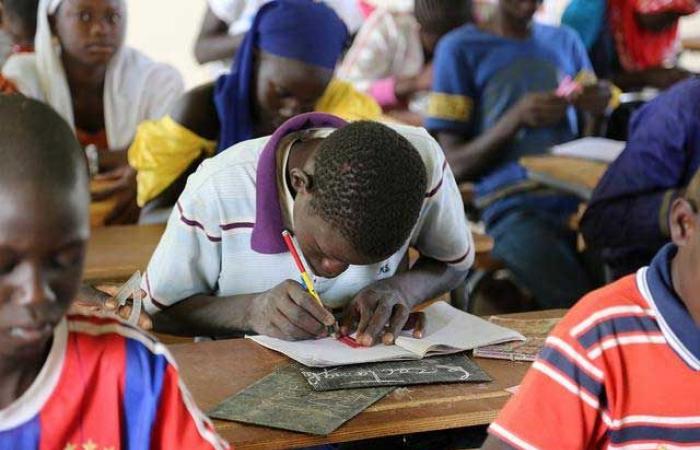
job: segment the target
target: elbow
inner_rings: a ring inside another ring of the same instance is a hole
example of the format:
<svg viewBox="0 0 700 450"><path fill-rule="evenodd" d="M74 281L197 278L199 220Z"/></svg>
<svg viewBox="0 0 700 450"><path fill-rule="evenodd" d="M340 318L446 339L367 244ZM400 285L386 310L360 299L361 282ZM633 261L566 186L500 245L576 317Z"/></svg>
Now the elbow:
<svg viewBox="0 0 700 450"><path fill-rule="evenodd" d="M206 42L199 38L195 44L193 53L196 61L200 65L212 62L211 56L207 50Z"/></svg>
<svg viewBox="0 0 700 450"><path fill-rule="evenodd" d="M469 272L469 269L463 269L447 265L446 264L446 291L448 292L452 291L458 287L465 281Z"/></svg>

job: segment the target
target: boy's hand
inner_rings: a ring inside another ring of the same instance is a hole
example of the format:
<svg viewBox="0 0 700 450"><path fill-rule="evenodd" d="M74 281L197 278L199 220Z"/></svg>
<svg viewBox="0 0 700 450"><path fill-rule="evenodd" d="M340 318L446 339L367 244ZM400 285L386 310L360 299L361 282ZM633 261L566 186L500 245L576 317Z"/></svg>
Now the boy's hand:
<svg viewBox="0 0 700 450"><path fill-rule="evenodd" d="M71 306L69 313L86 315L101 314L112 315L120 318L127 321L132 311L132 305L128 304L122 306L118 305L114 296L120 288L116 285L104 285L96 288L91 286L84 285L81 288L77 297ZM152 330L152 321L149 315L142 309L137 323L138 327L144 330ZM145 293L142 291L141 295L145 297Z"/></svg>
<svg viewBox="0 0 700 450"><path fill-rule="evenodd" d="M318 338L327 336L326 328L336 322L334 316L317 302L304 288L300 283L292 280L286 280L272 289L262 293L253 300L249 309L249 315L248 322L252 330L260 334L287 340L298 340Z"/></svg>
<svg viewBox="0 0 700 450"><path fill-rule="evenodd" d="M430 91L432 87L433 73L433 68L431 63L423 68L419 74L412 77L402 78L398 78L396 81L395 90L395 94L398 99L402 101L406 101L410 100L410 97L419 92Z"/></svg>
<svg viewBox="0 0 700 450"><path fill-rule="evenodd" d="M124 165L105 173L95 176L95 180L110 181L109 185L104 188L92 192L92 201L98 201L113 198L115 199L115 205L113 209L105 219L105 225L129 224L137 222L139 216L140 210L136 202L137 189L136 176L136 170L128 165Z"/></svg>
<svg viewBox="0 0 700 450"><path fill-rule="evenodd" d="M573 98L572 97L572 102L576 108L583 112L589 113L594 116L600 116L604 114L610 102L612 95L611 84L606 81L601 81L595 84L585 86L582 92Z"/></svg>
<svg viewBox="0 0 700 450"><path fill-rule="evenodd" d="M404 327L413 325L413 336L421 339L423 332L425 319L423 313L412 316L413 320L409 322L412 307L397 288L393 285L392 280L388 279L379 281L367 287L358 293L347 307L341 323L340 335L349 335L354 324L357 323L357 329L356 341L362 345L368 347L373 345L381 340L386 345L391 345Z"/></svg>
<svg viewBox="0 0 700 450"><path fill-rule="evenodd" d="M549 92L547 93L531 93L524 96L514 107L519 123L523 126L535 128L548 127L555 126L565 118L568 105L567 100Z"/></svg>

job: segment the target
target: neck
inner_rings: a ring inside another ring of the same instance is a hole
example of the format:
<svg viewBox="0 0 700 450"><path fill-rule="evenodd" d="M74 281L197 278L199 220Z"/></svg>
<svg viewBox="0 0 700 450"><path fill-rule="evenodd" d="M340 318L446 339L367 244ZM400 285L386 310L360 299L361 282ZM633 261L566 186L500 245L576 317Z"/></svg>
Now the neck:
<svg viewBox="0 0 700 450"><path fill-rule="evenodd" d="M64 69L68 83L71 88L71 91L76 92L102 90L106 77L107 65L103 66L85 65L72 58L63 51L62 60Z"/></svg>
<svg viewBox="0 0 700 450"><path fill-rule="evenodd" d="M694 282L691 271L687 268L693 267L690 260L681 247L671 263L671 277L674 290L686 307L696 324L700 325L700 297L697 292L698 288L697 283Z"/></svg>
<svg viewBox="0 0 700 450"><path fill-rule="evenodd" d="M4 409L13 403L26 392L37 377L42 367L46 360L50 343L46 351L41 353L39 358L34 358L32 361L24 360L19 361L15 359L6 357L0 358L0 410Z"/></svg>
<svg viewBox="0 0 700 450"><path fill-rule="evenodd" d="M500 10L495 16L492 23L492 30L496 32L499 35L503 37L515 39L526 39L530 37L531 29L531 21L526 21L516 20L510 17L505 13Z"/></svg>

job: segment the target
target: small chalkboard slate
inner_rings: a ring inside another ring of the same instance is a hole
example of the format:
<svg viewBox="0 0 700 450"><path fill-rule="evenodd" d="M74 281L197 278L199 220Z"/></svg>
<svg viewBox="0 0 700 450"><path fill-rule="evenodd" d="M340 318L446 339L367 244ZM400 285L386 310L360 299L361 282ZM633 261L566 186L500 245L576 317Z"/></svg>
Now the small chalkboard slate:
<svg viewBox="0 0 700 450"><path fill-rule="evenodd" d="M239 393L226 400L208 414L212 418L253 424L317 435L328 435L352 418L394 390L394 387L384 387L325 392L315 392L301 375L297 366L288 365L267 376Z"/></svg>
<svg viewBox="0 0 700 450"><path fill-rule="evenodd" d="M325 368L316 368L300 367L301 373L315 391L328 391L342 389L362 388L382 386L397 386L421 384L464 382L482 382L491 381L491 378L463 353L450 355L434 357L411 361L396 361Z"/></svg>

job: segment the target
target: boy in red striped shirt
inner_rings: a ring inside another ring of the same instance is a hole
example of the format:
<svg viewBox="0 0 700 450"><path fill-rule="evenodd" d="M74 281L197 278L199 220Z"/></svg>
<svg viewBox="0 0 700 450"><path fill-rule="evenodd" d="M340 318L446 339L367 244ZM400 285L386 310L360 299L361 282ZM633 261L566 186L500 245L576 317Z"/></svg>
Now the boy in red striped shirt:
<svg viewBox="0 0 700 450"><path fill-rule="evenodd" d="M0 450L64 450L171 449L214 450L227 448L187 393L167 349L149 336L121 322L103 317L65 316L79 287L89 231L88 209L89 201L88 176L84 156L70 128L50 107L21 96L0 96L0 278Z"/></svg>
<svg viewBox="0 0 700 450"><path fill-rule="evenodd" d="M696 175L682 197L674 201L668 218L673 241L659 252L649 266L628 277L588 295L575 306L546 340L546 345L518 391L489 429L490 436L483 448L554 449L604 448L613 449L667 449L700 447L700 216L700 176Z"/></svg>

